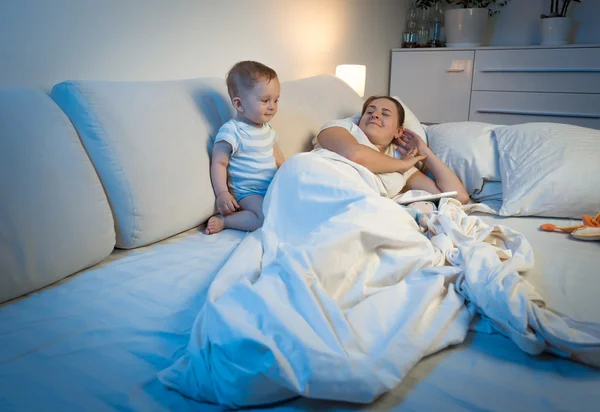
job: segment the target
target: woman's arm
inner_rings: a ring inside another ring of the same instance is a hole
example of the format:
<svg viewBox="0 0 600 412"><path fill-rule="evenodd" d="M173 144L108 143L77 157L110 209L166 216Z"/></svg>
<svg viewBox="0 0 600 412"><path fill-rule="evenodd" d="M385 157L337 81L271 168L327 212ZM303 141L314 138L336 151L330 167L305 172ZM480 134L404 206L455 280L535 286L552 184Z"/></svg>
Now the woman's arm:
<svg viewBox="0 0 600 412"><path fill-rule="evenodd" d="M426 151L427 157L423 168L433 175L435 180L434 184L438 187L441 192L457 191L458 193L456 198L463 204L469 203L469 196L463 184L453 171L447 166L428 148ZM428 179L431 180L428 176L422 175Z"/></svg>
<svg viewBox="0 0 600 412"><path fill-rule="evenodd" d="M342 127L330 127L320 132L317 138L320 144L326 149L334 152L352 161L365 167L373 173L405 172L418 162L424 160L426 156L412 156L406 159L396 159L381 153L378 151L358 143L348 130Z"/></svg>
<svg viewBox="0 0 600 412"><path fill-rule="evenodd" d="M407 149L417 147L420 152L427 155L423 170L427 171L433 175L434 179L432 179L421 172L416 172L407 182L407 189L424 190L430 193L437 193L453 191L459 192L455 198L465 205L469 200L469 196L463 184L453 171L444 164L425 144L420 137L413 132L405 129L405 136L400 140L400 144ZM402 149L399 151L403 152L406 150Z"/></svg>

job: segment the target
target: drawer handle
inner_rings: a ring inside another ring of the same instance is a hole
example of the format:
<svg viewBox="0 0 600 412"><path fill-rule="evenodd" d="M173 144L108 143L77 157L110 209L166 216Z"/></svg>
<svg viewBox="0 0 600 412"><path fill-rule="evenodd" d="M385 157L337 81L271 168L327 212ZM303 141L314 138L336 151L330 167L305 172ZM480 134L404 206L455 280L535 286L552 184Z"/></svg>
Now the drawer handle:
<svg viewBox="0 0 600 412"><path fill-rule="evenodd" d="M450 67L445 71L448 73L459 73L464 72L467 66L471 66L472 62L473 61L467 60L453 60L450 65Z"/></svg>
<svg viewBox="0 0 600 412"><path fill-rule="evenodd" d="M600 114L569 113L559 112L553 112L531 111L512 110L496 109L477 109L477 113L502 114L522 115L529 116L547 116L554 117L575 118L579 118L600 119Z"/></svg>
<svg viewBox="0 0 600 412"><path fill-rule="evenodd" d="M490 69L481 69L480 71L484 73L600 73L600 68L497 68L492 68Z"/></svg>

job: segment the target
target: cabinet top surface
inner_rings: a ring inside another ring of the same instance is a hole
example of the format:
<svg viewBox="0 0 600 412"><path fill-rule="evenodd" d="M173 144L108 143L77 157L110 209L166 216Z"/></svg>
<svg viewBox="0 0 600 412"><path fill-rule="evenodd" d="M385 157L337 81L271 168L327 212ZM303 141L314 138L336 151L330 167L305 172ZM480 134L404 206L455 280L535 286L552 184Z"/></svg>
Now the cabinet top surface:
<svg viewBox="0 0 600 412"><path fill-rule="evenodd" d="M531 49L565 49L588 48L600 48L600 44L570 44L568 45L549 46L543 45L511 46L490 46L470 48L451 48L447 47L427 48L393 48L391 52L417 52L448 51L452 51L493 50L508 50Z"/></svg>

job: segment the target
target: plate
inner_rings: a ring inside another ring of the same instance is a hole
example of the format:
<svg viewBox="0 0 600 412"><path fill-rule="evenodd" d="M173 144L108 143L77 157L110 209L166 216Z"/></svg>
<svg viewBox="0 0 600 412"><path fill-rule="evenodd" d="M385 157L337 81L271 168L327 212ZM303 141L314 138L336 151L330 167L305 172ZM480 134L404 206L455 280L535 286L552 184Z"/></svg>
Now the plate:
<svg viewBox="0 0 600 412"><path fill-rule="evenodd" d="M600 240L600 228L596 227L587 227L579 229L578 229L572 232L571 235L572 236L578 239L583 240Z"/></svg>

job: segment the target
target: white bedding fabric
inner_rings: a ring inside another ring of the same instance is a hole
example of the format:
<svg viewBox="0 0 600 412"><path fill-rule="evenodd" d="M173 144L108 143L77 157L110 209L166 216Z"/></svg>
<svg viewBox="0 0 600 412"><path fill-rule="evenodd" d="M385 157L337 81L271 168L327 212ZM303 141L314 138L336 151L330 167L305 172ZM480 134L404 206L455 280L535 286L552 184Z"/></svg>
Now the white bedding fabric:
<svg viewBox="0 0 600 412"><path fill-rule="evenodd" d="M484 215L480 218L490 225L503 225L518 231L524 235L535 251L535 266L524 274L526 278L544 298L548 306L574 319L583 321L600 322L600 301L597 294L600 289L600 242L580 241L565 233L545 232L539 229L540 224L548 223L565 226L580 224L582 220L574 219L562 219L542 217L507 217Z"/></svg>
<svg viewBox="0 0 600 412"><path fill-rule="evenodd" d="M497 144L493 138L495 126L490 123L472 122L463 122L445 123L428 126L426 130L430 149L435 153L437 157L455 173L463 183L469 195L478 196L484 189L485 182L501 182Z"/></svg>
<svg viewBox="0 0 600 412"><path fill-rule="evenodd" d="M198 404L164 387L156 378L157 372L169 365L187 342L192 323L206 296L206 291L214 276L245 235L240 231L226 231L210 237L194 230L156 245L130 251L121 251L103 264L78 275L64 280L62 284L46 289L0 307L0 411L54 411L69 412L92 411L198 411ZM220 411L218 407L202 404L201 411Z"/></svg>
<svg viewBox="0 0 600 412"><path fill-rule="evenodd" d="M279 170L265 199L266 220L262 229L245 238L211 284L206 302L194 323L186 354L158 376L163 383L188 397L234 408L276 402L300 395L310 398L368 403L398 385L422 357L464 340L472 317L477 311L485 316L476 326L484 329L486 321L513 339L525 351L536 354L546 350L600 367L600 332L597 324L578 325L546 309L543 300L517 272L533 267L533 253L527 241L515 231L498 226L489 227L475 216L467 217L455 201L443 202L439 213L430 217L429 228L432 241L420 233L416 224L407 212L390 200L380 196L382 186L362 167L340 159L310 153L294 156ZM455 266L444 266L446 259Z"/></svg>
<svg viewBox="0 0 600 412"><path fill-rule="evenodd" d="M600 176L598 172L600 163L600 130L555 123L529 123L495 128L495 137L498 147L503 190L503 204L499 212L501 216L536 216L559 217L580 219L584 215L594 215L600 212Z"/></svg>
<svg viewBox="0 0 600 412"><path fill-rule="evenodd" d="M228 230L211 237L194 230L152 246L129 251L117 250L102 264L34 294L0 305L0 411L35 411L58 410L62 412L99 411L221 411L220 407L189 400L158 382L157 374L182 355L188 343L192 324L205 299L209 284L242 238L244 233ZM529 356L503 335L469 332L463 343L424 358L403 378L402 383L370 404L364 405L299 398L260 410L277 411L465 411L596 411L600 400L600 370L549 355ZM487 223L506 225L524 233L535 251L535 267L525 274L551 305L576 319L600 322L600 305L597 299L600 282L598 274L600 243L572 240L565 234L541 232L536 228L543 222L560 223L558 219L482 216Z"/></svg>

